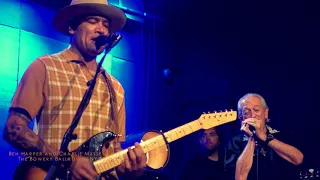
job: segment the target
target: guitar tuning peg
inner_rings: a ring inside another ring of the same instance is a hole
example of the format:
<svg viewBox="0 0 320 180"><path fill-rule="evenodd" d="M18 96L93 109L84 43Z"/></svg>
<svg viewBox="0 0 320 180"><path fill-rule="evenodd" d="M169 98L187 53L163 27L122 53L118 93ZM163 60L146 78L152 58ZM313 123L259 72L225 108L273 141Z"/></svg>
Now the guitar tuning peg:
<svg viewBox="0 0 320 180"><path fill-rule="evenodd" d="M208 111L208 114L210 114L210 111Z"/></svg>
<svg viewBox="0 0 320 180"><path fill-rule="evenodd" d="M228 112L227 108L226 110L225 108L225 112Z"/></svg>
<svg viewBox="0 0 320 180"><path fill-rule="evenodd" d="M222 110L219 111L222 112Z"/></svg>
<svg viewBox="0 0 320 180"><path fill-rule="evenodd" d="M206 114L204 111L203 114Z"/></svg>
<svg viewBox="0 0 320 180"><path fill-rule="evenodd" d="M217 111L214 111L214 113L217 113Z"/></svg>

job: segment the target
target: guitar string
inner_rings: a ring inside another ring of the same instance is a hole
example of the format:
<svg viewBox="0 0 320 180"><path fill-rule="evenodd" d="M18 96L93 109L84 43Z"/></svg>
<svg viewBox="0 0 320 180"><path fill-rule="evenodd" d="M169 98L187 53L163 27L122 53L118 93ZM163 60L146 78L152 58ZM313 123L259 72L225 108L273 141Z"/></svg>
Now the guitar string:
<svg viewBox="0 0 320 180"><path fill-rule="evenodd" d="M165 133L164 133L166 138L169 138L175 140L177 139L172 138L173 134L176 134L177 138L178 139L194 132L200 129L201 127L200 123L197 120L190 122L180 127L178 127L169 131ZM96 164L101 167L101 165L103 166L104 170L108 169L111 169L122 163L122 161L124 161L123 155L128 152L126 151L128 150L124 150L104 158ZM161 146L165 144L165 141L161 135L157 135L159 136L154 137L143 142L141 142L141 144L144 148L147 147L148 151L150 151L149 148L151 144L153 146L152 149L152 150ZM190 127L191 131L190 133L185 133L185 129L187 126L187 125ZM110 162L115 162L114 159L120 160L114 165L110 164ZM195 130L191 127L196 127L194 126L197 125L196 130ZM181 131L183 131L183 135L181 137ZM153 147L156 143L157 147ZM162 140L160 144L159 141L159 140ZM221 120L221 122L224 122L224 120ZM105 165L109 166L106 168ZM110 165L112 167L110 168L109 167Z"/></svg>
<svg viewBox="0 0 320 180"><path fill-rule="evenodd" d="M176 128L164 134L171 139L173 139L172 137L173 135L171 134L177 134L177 137L180 138L186 135L186 134L190 134L196 131L194 130L193 130L192 126L194 127L195 124L200 125L196 122L192 122L188 123L184 126ZM107 165L110 170L111 169L118 165L124 160L122 156L123 155L128 152L125 150L124 150L105 158L101 161L101 165ZM143 147L148 149L148 151L150 151L150 145L154 146L152 147L151 148L152 150L161 146L165 144L165 142L163 138L163 136L159 135L155 137L154 137L143 142L141 144ZM191 129L191 132L189 133L185 133L185 129L187 126L188 124ZM115 162L114 159L121 160L119 161L121 162L117 161L117 164L113 165L109 163ZM183 131L183 136L181 136L181 131ZM111 167L110 169L109 167L110 165ZM179 133L176 132L179 131ZM161 140L161 142L158 141ZM155 146L156 143L156 148Z"/></svg>

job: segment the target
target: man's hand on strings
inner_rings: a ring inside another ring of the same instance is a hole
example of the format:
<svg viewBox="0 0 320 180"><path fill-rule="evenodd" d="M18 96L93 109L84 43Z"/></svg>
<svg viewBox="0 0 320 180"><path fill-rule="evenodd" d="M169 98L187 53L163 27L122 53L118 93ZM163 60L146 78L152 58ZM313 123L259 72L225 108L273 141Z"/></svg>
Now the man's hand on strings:
<svg viewBox="0 0 320 180"><path fill-rule="evenodd" d="M120 172L125 178L126 179L133 179L138 177L142 175L147 165L146 162L147 162L147 158L145 153L144 153L142 148L140 144L139 143L135 143L135 146L132 150L129 146L128 151L124 156L124 162L118 169Z"/></svg>
<svg viewBox="0 0 320 180"><path fill-rule="evenodd" d="M72 180L78 180L86 179L90 180L95 179L98 175L96 171L92 168L88 157L79 156L75 156L75 161L72 162L71 168Z"/></svg>

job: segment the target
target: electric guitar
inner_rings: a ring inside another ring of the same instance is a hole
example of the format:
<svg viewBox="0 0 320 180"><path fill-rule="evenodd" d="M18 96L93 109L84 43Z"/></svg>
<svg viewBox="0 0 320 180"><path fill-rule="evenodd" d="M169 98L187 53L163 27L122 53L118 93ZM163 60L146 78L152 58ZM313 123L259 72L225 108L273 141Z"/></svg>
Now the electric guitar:
<svg viewBox="0 0 320 180"><path fill-rule="evenodd" d="M236 120L237 116L237 111L232 111L219 112L204 114L201 115L198 119L183 125L164 133L160 133L155 131L150 131L144 134L140 144L147 156L147 166L156 169L164 167L167 163L169 159L169 143L188 135L201 129L207 129L221 125ZM114 153L108 156L102 156L103 147L108 147L105 143L110 143L116 136L112 131L104 131L93 136L73 152L77 154L89 155L93 153L96 154L101 154L101 156L93 160L92 164L99 176L98 180L104 174L111 171L116 167L120 165L124 162L124 156L128 151L127 149ZM24 179L31 180L45 179L48 172L42 168L38 167L33 164L33 166L26 169L24 167ZM57 172L60 176L56 179L67 180L71 179L71 167L66 167L61 172ZM130 147L134 149L134 146Z"/></svg>

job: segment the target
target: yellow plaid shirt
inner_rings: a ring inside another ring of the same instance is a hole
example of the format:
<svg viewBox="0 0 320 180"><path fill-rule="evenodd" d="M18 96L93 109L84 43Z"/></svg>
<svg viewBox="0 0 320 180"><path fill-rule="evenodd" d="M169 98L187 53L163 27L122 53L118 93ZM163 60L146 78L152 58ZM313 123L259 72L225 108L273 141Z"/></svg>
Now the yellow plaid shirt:
<svg viewBox="0 0 320 180"><path fill-rule="evenodd" d="M37 59L29 66L21 80L12 101L11 107L19 107L24 109L29 113L32 118L36 118L35 127L34 131L38 133L39 137L55 149L59 150L64 135L67 129L70 125L75 115L81 101L88 87L86 83L93 78L95 71L90 71L84 62L74 53L68 49L56 54L44 56ZM108 77L111 81L115 92L117 104L115 118L118 125L118 132L121 136L119 139L120 143L125 140L125 113L124 90L120 83L112 76L106 73L105 69L101 69L97 79L96 85L90 101L82 116L78 125L74 132L79 137L69 144L69 150L73 151L92 136L100 132L107 130L115 131L115 125L110 125L111 119L111 114L110 95L106 79Z"/></svg>

